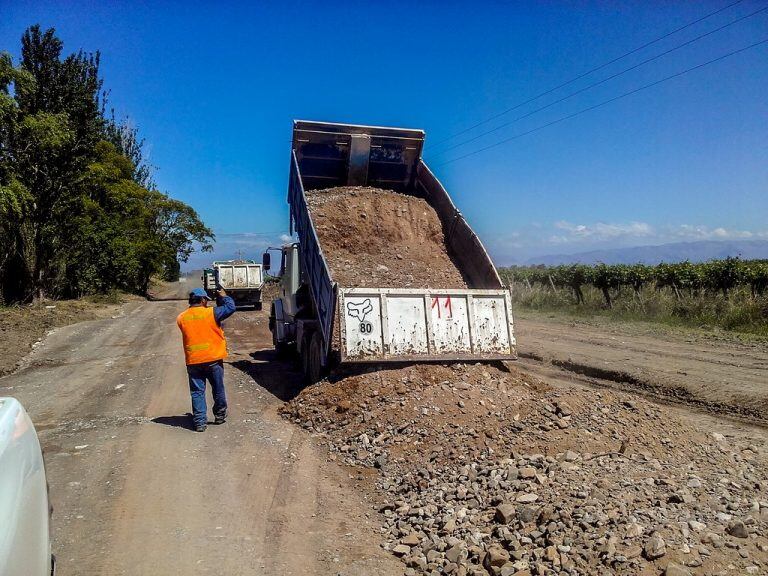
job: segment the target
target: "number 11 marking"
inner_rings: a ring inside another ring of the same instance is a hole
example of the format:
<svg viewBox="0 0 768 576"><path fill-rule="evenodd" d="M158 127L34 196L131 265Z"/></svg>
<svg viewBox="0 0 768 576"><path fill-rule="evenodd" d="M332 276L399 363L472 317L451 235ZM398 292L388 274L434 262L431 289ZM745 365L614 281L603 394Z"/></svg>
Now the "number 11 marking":
<svg viewBox="0 0 768 576"><path fill-rule="evenodd" d="M451 296L446 296L444 306L448 313L447 318L452 318L452 307ZM437 306L437 312L439 320L442 318L441 308L439 302L439 297L433 297L432 302L431 308L433 309Z"/></svg>

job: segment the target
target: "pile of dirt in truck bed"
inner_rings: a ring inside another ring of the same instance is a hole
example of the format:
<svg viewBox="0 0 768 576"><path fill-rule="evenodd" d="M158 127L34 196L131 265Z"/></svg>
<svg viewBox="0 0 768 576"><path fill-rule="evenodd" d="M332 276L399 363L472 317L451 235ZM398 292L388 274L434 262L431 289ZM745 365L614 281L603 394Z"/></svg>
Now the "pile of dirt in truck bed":
<svg viewBox="0 0 768 576"><path fill-rule="evenodd" d="M425 200L391 191L369 187L339 187L307 192L307 200L323 251L330 268L332 279L345 287L436 288L467 288L466 283L457 267L447 253L442 226L438 215Z"/></svg>
<svg viewBox="0 0 768 576"><path fill-rule="evenodd" d="M697 574L759 574L768 568L768 448L764 440L718 435L677 416L673 411L627 394L583 389L556 390L512 366L460 365L417 365L372 371L342 373L303 391L283 408L284 415L323 439L331 450L328 456L353 468L361 482L374 480L380 509L382 546L403 560L405 574L505 575L594 574L690 575Z"/></svg>

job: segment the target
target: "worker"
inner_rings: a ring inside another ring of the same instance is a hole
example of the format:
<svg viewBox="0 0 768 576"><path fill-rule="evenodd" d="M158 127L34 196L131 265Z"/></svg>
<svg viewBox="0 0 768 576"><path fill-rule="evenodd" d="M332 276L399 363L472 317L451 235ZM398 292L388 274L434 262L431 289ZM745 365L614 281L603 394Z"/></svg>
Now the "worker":
<svg viewBox="0 0 768 576"><path fill-rule="evenodd" d="M217 301L216 307L208 307L210 299L203 288L195 288L189 294L189 308L177 316L177 325L181 329L190 390L193 414L192 419L195 432L204 432L207 427L207 410L205 392L206 380L210 382L214 401L213 412L216 424L224 424L227 414L227 403L224 385L224 375L223 360L227 357L226 341L221 323L235 312L236 307L233 299L227 295L223 287L216 291Z"/></svg>

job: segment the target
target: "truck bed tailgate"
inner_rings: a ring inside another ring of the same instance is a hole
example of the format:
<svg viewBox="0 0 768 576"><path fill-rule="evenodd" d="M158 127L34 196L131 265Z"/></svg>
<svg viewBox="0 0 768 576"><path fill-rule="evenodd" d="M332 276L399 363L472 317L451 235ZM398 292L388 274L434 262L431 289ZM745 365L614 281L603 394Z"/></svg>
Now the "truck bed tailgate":
<svg viewBox="0 0 768 576"><path fill-rule="evenodd" d="M218 264L217 268L219 272L219 283L226 289L259 289L263 286L262 267L260 264Z"/></svg>
<svg viewBox="0 0 768 576"><path fill-rule="evenodd" d="M509 293L502 289L477 290L469 289L444 290L361 288L339 288L339 315L342 362L380 362L385 361L515 359L515 343Z"/></svg>

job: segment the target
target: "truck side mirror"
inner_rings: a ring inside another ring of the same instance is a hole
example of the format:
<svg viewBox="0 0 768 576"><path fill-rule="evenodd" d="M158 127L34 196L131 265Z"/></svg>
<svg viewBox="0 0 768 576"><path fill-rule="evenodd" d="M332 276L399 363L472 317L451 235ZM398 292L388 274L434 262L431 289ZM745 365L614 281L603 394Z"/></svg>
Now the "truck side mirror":
<svg viewBox="0 0 768 576"><path fill-rule="evenodd" d="M269 271L271 266L271 256L268 251L263 254L262 263L263 268L265 271Z"/></svg>

